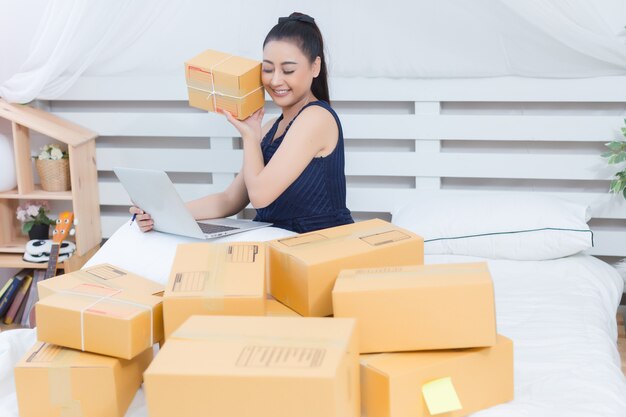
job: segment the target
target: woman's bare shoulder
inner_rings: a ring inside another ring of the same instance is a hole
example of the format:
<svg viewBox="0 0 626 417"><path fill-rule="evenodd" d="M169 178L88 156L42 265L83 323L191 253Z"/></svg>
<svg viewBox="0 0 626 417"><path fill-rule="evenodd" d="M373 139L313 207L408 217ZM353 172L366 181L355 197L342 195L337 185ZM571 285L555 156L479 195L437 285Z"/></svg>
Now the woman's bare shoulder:
<svg viewBox="0 0 626 417"><path fill-rule="evenodd" d="M331 132L337 131L337 124L333 116L330 111L323 107L318 105L310 105L304 109L294 122L294 126L296 124L308 126L315 126L316 130L322 129Z"/></svg>

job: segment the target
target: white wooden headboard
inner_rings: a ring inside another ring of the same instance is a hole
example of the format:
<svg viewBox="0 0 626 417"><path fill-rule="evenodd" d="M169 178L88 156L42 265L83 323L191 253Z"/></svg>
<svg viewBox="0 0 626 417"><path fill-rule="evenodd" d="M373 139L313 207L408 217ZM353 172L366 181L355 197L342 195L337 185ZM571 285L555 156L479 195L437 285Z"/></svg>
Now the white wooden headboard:
<svg viewBox="0 0 626 417"><path fill-rule="evenodd" d="M388 219L394 205L415 194L435 192L454 193L504 191L516 193L553 193L593 204L593 218L590 223L595 233L596 246L590 253L610 257L626 255L626 202L607 193L611 171L600 156L606 141L619 137L626 110L626 77L570 80L515 78L487 79L392 80L388 79L331 79L331 98L342 120L346 142L346 172L348 180L348 206L358 218L380 217ZM169 173L185 200L223 189L241 166L241 147L235 131L221 116L207 114L187 106L184 78L82 78L60 99L38 103L44 108L98 132L97 153L103 233L106 238L128 218L128 197L112 172L114 165L164 169ZM278 112L270 102L267 111L270 117ZM242 216L251 217L247 209Z"/></svg>

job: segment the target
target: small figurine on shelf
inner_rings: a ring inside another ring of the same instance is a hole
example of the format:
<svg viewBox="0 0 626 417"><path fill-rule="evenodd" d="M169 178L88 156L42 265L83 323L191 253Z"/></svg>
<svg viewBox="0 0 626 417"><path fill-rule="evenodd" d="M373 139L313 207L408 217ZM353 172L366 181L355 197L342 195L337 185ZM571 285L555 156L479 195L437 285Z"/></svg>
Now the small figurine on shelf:
<svg viewBox="0 0 626 417"><path fill-rule="evenodd" d="M48 204L46 201L28 201L23 205L18 206L16 213L16 218L22 222L22 231L28 234L30 239L48 239L50 225L55 224L55 221L46 215L50 212Z"/></svg>
<svg viewBox="0 0 626 417"><path fill-rule="evenodd" d="M41 186L44 191L66 191L70 189L69 153L65 151L55 144L48 144L41 148L39 155L35 157L35 164L41 180Z"/></svg>

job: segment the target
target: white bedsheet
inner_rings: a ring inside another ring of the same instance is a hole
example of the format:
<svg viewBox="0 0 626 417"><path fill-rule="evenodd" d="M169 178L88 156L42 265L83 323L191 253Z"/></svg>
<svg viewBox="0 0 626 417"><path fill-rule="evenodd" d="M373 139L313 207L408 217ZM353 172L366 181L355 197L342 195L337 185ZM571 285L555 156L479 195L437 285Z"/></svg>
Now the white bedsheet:
<svg viewBox="0 0 626 417"><path fill-rule="evenodd" d="M626 416L626 378L622 375L616 344L617 335L615 321L616 310L623 291L623 281L614 268L595 258L585 255L547 261L521 261L489 260L489 264L495 287L498 332L513 339L515 346L515 401L473 414L482 417L573 417ZM193 240L158 233L142 234L134 227L121 227L87 265L108 262L164 283L173 258L173 249L177 243ZM14 364L35 341L35 330L15 330L0 333L0 417L18 417L12 370ZM267 228L221 239L242 241L266 240L287 236L292 233L279 229ZM140 389L128 411L127 417L147 417L144 393ZM472 261L479 258L444 255L429 255L425 263L463 262Z"/></svg>

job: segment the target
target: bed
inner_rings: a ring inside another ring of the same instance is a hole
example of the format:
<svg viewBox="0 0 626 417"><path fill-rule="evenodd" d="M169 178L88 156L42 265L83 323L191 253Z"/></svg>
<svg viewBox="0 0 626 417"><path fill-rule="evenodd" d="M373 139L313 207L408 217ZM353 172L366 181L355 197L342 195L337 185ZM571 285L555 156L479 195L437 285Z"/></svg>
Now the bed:
<svg viewBox="0 0 626 417"><path fill-rule="evenodd" d="M489 200L473 196L460 201L456 197L454 222L445 209L451 202L444 199L427 203L419 202L408 204L394 213L393 222L409 229L420 229L425 239L425 263L450 263L487 260L494 282L498 332L514 340L515 400L474 414L483 417L626 416L626 379L622 372L617 347L616 311L623 292L624 281L616 269L604 262L581 251L592 243L585 223L588 217L584 206L542 197L535 201ZM109 262L162 283L166 281L176 244L193 240L185 238L157 233L142 234L136 227L126 224L118 229L86 266ZM11 367L35 341L35 330L15 330L0 334L0 416L17 417L18 413ZM288 236L292 233L272 227L219 239L225 241L267 240ZM147 416L143 390L139 390L127 413L129 417ZM493 214L477 220L475 216L485 210L487 204ZM503 221L510 230L504 234L499 223Z"/></svg>

